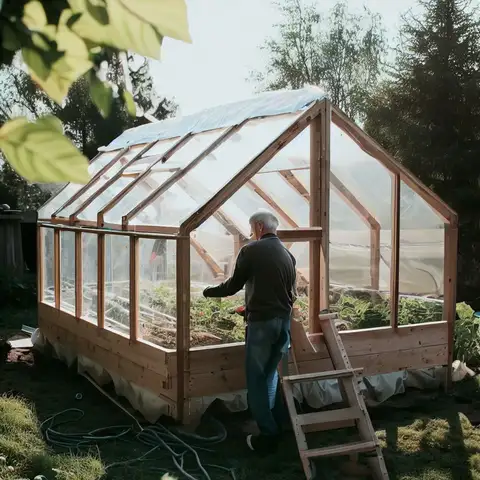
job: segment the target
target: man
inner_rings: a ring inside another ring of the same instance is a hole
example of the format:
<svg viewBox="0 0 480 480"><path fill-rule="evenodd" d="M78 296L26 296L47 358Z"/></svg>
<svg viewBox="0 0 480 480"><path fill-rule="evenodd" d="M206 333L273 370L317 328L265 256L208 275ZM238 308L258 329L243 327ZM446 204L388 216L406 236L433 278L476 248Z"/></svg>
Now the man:
<svg viewBox="0 0 480 480"><path fill-rule="evenodd" d="M295 259L280 241L276 234L279 223L274 215L266 211L261 211L254 214L250 219L252 235L256 241L250 243L242 248L238 255L233 275L219 286L206 288L203 293L205 297L224 297L233 295L245 287L246 349L246 373L249 409L260 430L260 435L247 437L247 443L250 449L262 454L273 453L276 449L281 431L280 420L275 414L277 394L278 377L277 368L283 354L287 352L290 339L290 321L295 295L296 265Z"/></svg>

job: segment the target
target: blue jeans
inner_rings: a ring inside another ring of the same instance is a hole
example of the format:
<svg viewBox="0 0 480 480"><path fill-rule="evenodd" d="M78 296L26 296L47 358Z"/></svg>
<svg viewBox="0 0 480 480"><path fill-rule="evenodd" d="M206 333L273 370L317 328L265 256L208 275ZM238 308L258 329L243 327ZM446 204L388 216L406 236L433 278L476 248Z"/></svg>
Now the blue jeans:
<svg viewBox="0 0 480 480"><path fill-rule="evenodd" d="M282 397L278 389L278 375L277 368L283 355L287 353L290 340L290 317L276 317L269 320L257 321L248 323L246 335L246 372L248 403L251 413L259 428L262 435L279 435L281 428L280 421L280 413L282 406Z"/></svg>

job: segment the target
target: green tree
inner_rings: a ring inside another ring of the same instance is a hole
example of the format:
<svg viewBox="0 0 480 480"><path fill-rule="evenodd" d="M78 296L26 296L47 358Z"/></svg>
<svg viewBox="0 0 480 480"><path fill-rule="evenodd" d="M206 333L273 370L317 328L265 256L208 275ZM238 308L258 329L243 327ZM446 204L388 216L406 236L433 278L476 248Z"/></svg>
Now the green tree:
<svg viewBox="0 0 480 480"><path fill-rule="evenodd" d="M275 38L269 38L261 48L267 53L268 63L263 72L254 72L253 77L259 84L261 89L270 90L289 88L297 89L307 84L319 86L329 93L332 102L353 118L362 119L369 98L374 91L381 73L382 61L385 51L384 33L380 17L365 9L363 14L352 14L348 10L345 2L338 2L326 17L319 12L318 2L309 5L301 0L284 0L276 4L282 14L282 22L276 26L277 34Z"/></svg>
<svg viewBox="0 0 480 480"><path fill-rule="evenodd" d="M91 99L104 116L108 117L115 99L120 97L132 118L138 112L131 91L126 84L115 86L100 77L103 66L126 56L126 51L151 58L158 58L164 36L190 42L185 0L137 0L133 3L129 0L0 0L0 65L10 66L19 51L31 77L57 105L62 105L72 85L81 78L87 83ZM30 181L54 182L71 181L83 184L89 180L87 159L77 151L64 134L63 127L56 117L51 115L39 118L35 121L26 116L14 118L3 124L0 130L0 148L15 170ZM124 78L128 69L123 65Z"/></svg>
<svg viewBox="0 0 480 480"><path fill-rule="evenodd" d="M402 41L398 49L396 65L369 107L365 127L368 132L427 185L459 213L459 298L470 300L478 295L480 280L480 227L478 209L480 202L480 67L480 26L478 14L467 0L428 0L423 2L424 10L423 16L406 18L401 33Z"/></svg>

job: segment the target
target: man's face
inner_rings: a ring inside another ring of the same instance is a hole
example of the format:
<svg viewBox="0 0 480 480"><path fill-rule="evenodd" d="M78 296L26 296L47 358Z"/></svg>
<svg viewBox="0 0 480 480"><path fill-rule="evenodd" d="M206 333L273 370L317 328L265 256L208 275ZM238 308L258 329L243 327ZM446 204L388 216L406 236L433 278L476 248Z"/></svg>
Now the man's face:
<svg viewBox="0 0 480 480"><path fill-rule="evenodd" d="M256 240L258 240L263 236L264 228L263 224L260 222L253 222L250 224L251 228L251 237L252 237Z"/></svg>

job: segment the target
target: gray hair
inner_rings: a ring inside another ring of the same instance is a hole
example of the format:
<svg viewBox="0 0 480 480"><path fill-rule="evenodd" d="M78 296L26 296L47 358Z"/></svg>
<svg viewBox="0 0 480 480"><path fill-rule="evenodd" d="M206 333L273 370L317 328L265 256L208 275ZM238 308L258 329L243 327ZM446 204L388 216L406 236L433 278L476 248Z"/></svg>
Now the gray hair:
<svg viewBox="0 0 480 480"><path fill-rule="evenodd" d="M279 227L279 222L276 216L270 212L266 210L259 210L251 216L249 220L250 224L255 223L262 223L266 229L275 231Z"/></svg>

